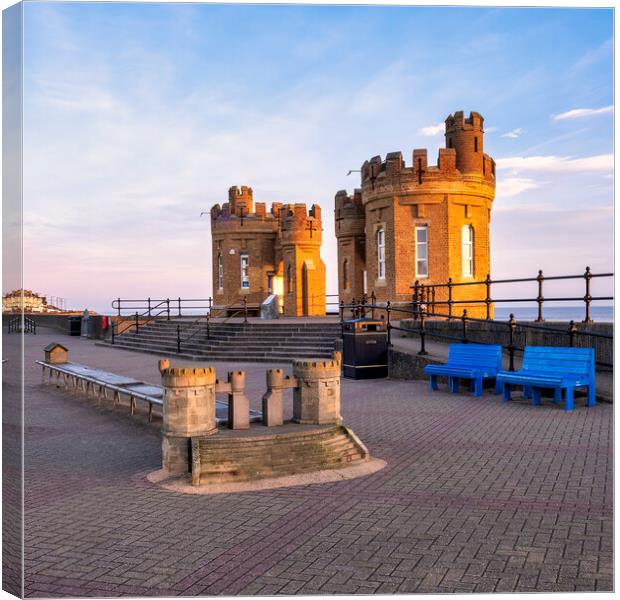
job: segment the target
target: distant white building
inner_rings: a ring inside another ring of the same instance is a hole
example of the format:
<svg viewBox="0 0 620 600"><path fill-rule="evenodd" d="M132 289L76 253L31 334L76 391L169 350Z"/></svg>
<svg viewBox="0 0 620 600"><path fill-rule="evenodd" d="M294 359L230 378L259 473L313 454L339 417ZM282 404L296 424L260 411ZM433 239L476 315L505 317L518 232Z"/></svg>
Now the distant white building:
<svg viewBox="0 0 620 600"><path fill-rule="evenodd" d="M46 297L30 290L14 290L3 295L2 300L2 313L17 313L21 312L32 313L59 312L60 309L49 304Z"/></svg>

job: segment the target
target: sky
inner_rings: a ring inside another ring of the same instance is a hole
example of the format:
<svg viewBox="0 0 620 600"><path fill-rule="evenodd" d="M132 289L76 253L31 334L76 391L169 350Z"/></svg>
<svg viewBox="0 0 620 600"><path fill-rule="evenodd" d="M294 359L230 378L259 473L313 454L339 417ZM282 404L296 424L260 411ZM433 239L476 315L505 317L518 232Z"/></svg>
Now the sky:
<svg viewBox="0 0 620 600"><path fill-rule="evenodd" d="M429 163L436 164L437 149L443 145L443 120L457 110L480 112L485 118L485 151L497 160L497 192L491 222L492 277L499 278L535 276L539 268L550 275L613 270L613 14L611 10L410 7L72 3L25 3L24 14L24 287L67 299L70 307L110 312L109 302L116 297L207 297L211 295L211 247L209 218L199 214L226 200L231 185L251 185L256 201L318 203L323 209L324 226L322 255L327 266L327 293L337 293L333 201L337 190L359 187L359 173L346 174L372 156L400 150L410 165L413 148L429 148Z"/></svg>

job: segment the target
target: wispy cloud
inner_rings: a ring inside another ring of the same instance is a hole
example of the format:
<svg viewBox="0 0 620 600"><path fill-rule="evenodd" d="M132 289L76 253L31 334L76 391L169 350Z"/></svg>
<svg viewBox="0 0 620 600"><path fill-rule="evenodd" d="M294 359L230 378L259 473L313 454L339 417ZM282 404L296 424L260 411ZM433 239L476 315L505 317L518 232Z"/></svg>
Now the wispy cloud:
<svg viewBox="0 0 620 600"><path fill-rule="evenodd" d="M542 156L522 156L499 158L495 161L498 169L511 169L516 172L527 171L560 172L606 171L613 170L614 162L613 154L603 154L594 156L581 158L569 157L564 157L552 155Z"/></svg>
<svg viewBox="0 0 620 600"><path fill-rule="evenodd" d="M531 178L510 177L508 178L499 178L497 182L496 193L496 198L507 198L516 196L526 191L540 187L541 183Z"/></svg>
<svg viewBox="0 0 620 600"><path fill-rule="evenodd" d="M445 123L436 123L436 124L424 127L420 129L420 133L425 136L430 137L436 136L445 133Z"/></svg>
<svg viewBox="0 0 620 600"><path fill-rule="evenodd" d="M520 137L523 132L523 128L516 128L502 135L501 137L510 138L515 139Z"/></svg>
<svg viewBox="0 0 620 600"><path fill-rule="evenodd" d="M573 109L559 114L553 115L553 120L557 121L564 120L570 120L595 116L613 113L614 108L612 105L600 108L583 108Z"/></svg>

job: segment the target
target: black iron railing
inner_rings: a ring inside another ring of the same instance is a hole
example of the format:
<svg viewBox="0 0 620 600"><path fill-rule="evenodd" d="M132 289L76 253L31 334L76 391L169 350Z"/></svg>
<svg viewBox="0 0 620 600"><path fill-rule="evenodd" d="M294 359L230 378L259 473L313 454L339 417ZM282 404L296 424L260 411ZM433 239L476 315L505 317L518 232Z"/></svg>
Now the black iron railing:
<svg viewBox="0 0 620 600"><path fill-rule="evenodd" d="M159 307L164 306L168 317L173 316L180 317L184 314L196 314L196 311L206 311L202 314L209 314L213 306L213 301L211 297L202 299L188 299L179 297L160 299L156 298L136 299L125 299L117 298L111 302L112 308L117 312L117 316L122 316L133 315L137 312L144 311L143 314L150 316Z"/></svg>
<svg viewBox="0 0 620 600"><path fill-rule="evenodd" d="M420 336L420 355L427 355L426 344L427 337L463 343L498 343L480 340L480 331L470 331L469 324L480 323L489 325L484 331L496 337L507 337L507 342L501 345L508 351L510 370L514 369L515 353L522 352L525 345L517 342L518 338L526 338L528 332L552 334L572 347L577 344L593 345L596 340L613 340L613 335L578 328L572 319L565 328L545 326L543 316L543 302L555 302L583 300L585 309L583 324L589 325L593 322L590 315L591 302L613 300L613 296L592 296L590 292L590 279L597 277L613 277L613 273L593 274L588 267L583 275L544 277L541 270L536 278L492 280L488 275L484 281L438 284L427 286L415 281L411 302L377 302L374 290L369 297L365 294L358 300L354 299L349 303L340 302L340 319L342 324L346 318L377 318L386 320L388 344L392 346L392 331L399 331ZM519 303L537 301L537 319L532 323L517 322L513 314L505 321L489 319L492 303L499 302ZM581 279L585 280L585 293L583 297L572 296L547 298L543 296L543 281ZM491 289L492 284L530 282L537 281L538 293L536 298L492 298ZM458 285L484 285L484 298L453 300L452 291ZM429 318L441 321L460 321L459 335L429 330L427 322ZM486 305L486 318L470 317L466 308L459 314L453 314L459 304L475 305L481 303ZM438 300L435 288L447 288L447 300ZM598 359L596 365L612 368L614 363ZM404 320L411 320L413 326L405 327L400 324ZM440 310L447 305L448 312Z"/></svg>
<svg viewBox="0 0 620 600"><path fill-rule="evenodd" d="M10 319L8 323L8 334L15 333L31 333L36 335L36 323L34 319L22 315L18 315Z"/></svg>
<svg viewBox="0 0 620 600"><path fill-rule="evenodd" d="M414 308L424 307L432 312L439 312L440 307L447 307L447 317L453 316L459 304L481 304L486 306L486 320L491 318L492 305L498 303L514 303L535 302L537 306L537 315L536 322L544 322L543 309L545 302L583 302L584 310L584 323L592 322L590 311L592 302L613 300L613 296L591 296L591 280L595 278L613 278L613 273L592 273L590 267L586 267L584 273L578 275L544 276L543 271L539 269L537 277L506 279L493 279L488 274L484 280L459 282L454 283L450 277L446 283L425 285L417 279L413 286L412 303ZM583 296L544 297L544 282L558 281L583 280ZM505 284L523 283L536 282L537 293L535 297L517 298L493 297L494 286ZM484 297L473 299L454 299L454 290L464 286L481 286L484 290ZM438 297L443 295L444 299Z"/></svg>

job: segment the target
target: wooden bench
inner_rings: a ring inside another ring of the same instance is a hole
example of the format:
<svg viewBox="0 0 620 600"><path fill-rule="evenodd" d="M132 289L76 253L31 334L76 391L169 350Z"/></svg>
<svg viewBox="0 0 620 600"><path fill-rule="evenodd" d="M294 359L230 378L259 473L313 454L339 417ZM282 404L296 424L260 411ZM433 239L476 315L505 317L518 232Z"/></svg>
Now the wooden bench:
<svg viewBox="0 0 620 600"><path fill-rule="evenodd" d="M595 356L593 348L548 347L539 346L527 346L524 351L524 356L522 369L514 372L502 371L497 375L497 381L502 388L504 402L510 400L511 386L516 385L523 386L524 397L532 399L532 405L540 405L541 389L554 389L554 402L562 402L562 391L564 391L565 410L569 411L574 409L574 390L580 388L587 388L587 398L586 405L590 407L595 405Z"/></svg>
<svg viewBox="0 0 620 600"><path fill-rule="evenodd" d="M500 345L473 344L451 344L449 348L448 363L441 365L427 365L423 371L430 376L429 385L431 391L437 390L437 376L447 376L451 393L458 393L458 379L468 379L472 381L474 396L482 396L483 384L484 379L495 379L502 366L502 349ZM500 390L496 383L495 393L499 393Z"/></svg>

